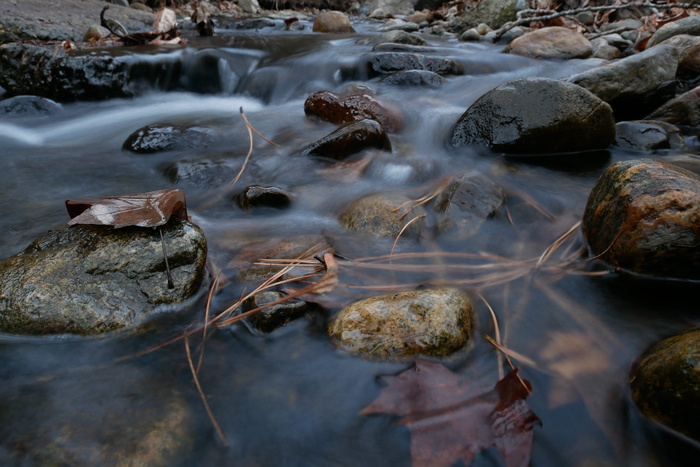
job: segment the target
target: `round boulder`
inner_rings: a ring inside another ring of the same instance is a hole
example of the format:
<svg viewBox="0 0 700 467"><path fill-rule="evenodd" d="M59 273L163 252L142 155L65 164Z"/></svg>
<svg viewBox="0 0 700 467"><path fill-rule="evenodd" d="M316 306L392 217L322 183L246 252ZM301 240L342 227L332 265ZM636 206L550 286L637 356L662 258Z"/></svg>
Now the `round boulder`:
<svg viewBox="0 0 700 467"><path fill-rule="evenodd" d="M493 150L514 153L542 154L581 151L606 148L615 140L615 123L611 107L603 101L581 87L566 82L544 78L524 78L502 84L479 98L459 119L452 131L450 142L453 148L474 144L489 145Z"/></svg>
<svg viewBox="0 0 700 467"><path fill-rule="evenodd" d="M660 161L648 159L638 159L614 163L599 178L589 196L583 218L583 231L592 253L613 266L646 275L700 280L700 203L700 176L677 166Z"/></svg>
<svg viewBox="0 0 700 467"><path fill-rule="evenodd" d="M657 422L672 428L700 442L700 327L695 327L685 332L668 338L656 344L643 355L635 364L631 372L630 381L633 400L641 412L647 417Z"/></svg>
<svg viewBox="0 0 700 467"><path fill-rule="evenodd" d="M504 53L509 53L532 58L543 59L563 59L586 58L592 54L592 47L590 42L580 33L564 27L547 27L529 32L515 39L504 49Z"/></svg>
<svg viewBox="0 0 700 467"><path fill-rule="evenodd" d="M180 125L149 125L138 130L131 134L123 144L123 149L142 154L174 150L179 150L205 148L214 143L216 139L210 130L203 128L179 126Z"/></svg>
<svg viewBox="0 0 700 467"><path fill-rule="evenodd" d="M311 156L342 160L352 155L367 149L378 149L391 151L391 144L386 132L378 122L368 119L358 120L344 125L317 141L302 149L298 154L302 156Z"/></svg>
<svg viewBox="0 0 700 467"><path fill-rule="evenodd" d="M330 33L354 33L355 31L351 24L347 15L339 11L321 11L316 18L313 24L313 32Z"/></svg>
<svg viewBox="0 0 700 467"><path fill-rule="evenodd" d="M409 237L417 237L423 224L422 221L414 222L406 228L408 223L414 218L425 213L422 208L410 210L411 200L406 196L396 193L375 193L360 198L347 205L339 217L340 223L348 229L358 231L372 235L379 236L396 237L405 229L402 236Z"/></svg>
<svg viewBox="0 0 700 467"><path fill-rule="evenodd" d="M368 93L351 93L339 95L328 91L318 91L307 98L304 104L304 111L307 116L313 116L332 123L339 124L352 122L357 120L370 119L379 122L384 129L389 132L396 132L400 130L403 118L399 111L384 103Z"/></svg>
<svg viewBox="0 0 700 467"><path fill-rule="evenodd" d="M384 359L399 359L416 355L429 356L447 356L464 347L470 340L474 326L473 304L467 294L455 289L427 289L374 297L355 302L344 308L334 317L329 326L328 333L339 347L353 354L369 358Z"/></svg>

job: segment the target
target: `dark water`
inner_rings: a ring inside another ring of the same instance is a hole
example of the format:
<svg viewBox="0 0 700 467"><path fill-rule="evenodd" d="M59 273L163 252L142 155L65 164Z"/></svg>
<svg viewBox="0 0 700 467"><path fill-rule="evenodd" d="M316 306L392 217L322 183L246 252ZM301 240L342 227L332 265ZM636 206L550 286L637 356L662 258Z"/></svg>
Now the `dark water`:
<svg viewBox="0 0 700 467"><path fill-rule="evenodd" d="M526 76L559 77L597 65L596 61L547 62L499 54L496 47L429 37L436 55L454 57L465 65L466 75L449 78L441 89L388 87L368 79L360 63L372 46L355 44L359 38L375 35L372 24L361 24L359 35L341 36L274 30L234 33L223 31L212 39L192 38L187 49L136 50L127 57L147 74L150 67L169 62L173 73L138 98L67 104L54 116L2 118L0 122L0 258L11 257L51 227L67 222L64 199L143 192L178 186L186 191L192 218L206 231L212 259L232 282L212 299L212 315L227 309L249 284L238 283L231 262L240 249L260 239L323 233L340 253L353 259L390 253L393 239L368 241L339 227L336 216L345 203L369 192L396 191L416 199L430 192L444 176L470 169L481 170L508 191L507 207L470 239L450 234L399 243L396 252L451 252L455 256L422 264L461 264L466 255L490 254L514 260L533 260L581 218L589 189L609 162L651 155L618 151L578 158L554 168L470 149L454 154L443 144L455 120L483 93L503 82ZM401 372L409 363L367 361L340 353L325 337L324 326L332 312L318 313L266 336L256 335L240 324L210 332L199 372L201 385L229 446L219 441L192 381L182 340L143 356L121 360L204 320L204 294L179 310L166 310L150 331L133 337L119 335L96 339L0 337L0 458L8 465L46 465L55 447L69 465L94 465L119 458L120 444L130 446L161 421L191 443L169 465L395 466L411 464L409 431L390 416L361 416L357 413L374 400L382 386L377 377ZM628 399L627 375L632 362L649 344L699 322L695 287L680 283L609 276L595 277L571 272L602 270L580 259L560 270L548 268L510 280L481 281L477 290L463 271L404 273L345 269L333 298L341 304L374 293L346 285L385 287L438 280L481 293L498 315L504 344L525 358L514 360L534 388L528 402L544 423L535 429L532 465L689 465L698 455L697 446L642 419ZM327 162L297 158L292 153L335 129L335 125L306 119L302 102L317 90L341 91L351 84L369 84L380 98L403 110L404 130L390 136L394 151L375 155L363 175L340 178L327 175ZM284 146L281 150L256 137L251 162L237 185L275 185L290 191L295 199L288 210L244 213L228 198L206 207L215 188L233 178L241 167L250 142L239 108L259 132ZM179 123L209 127L221 141L208 149L136 156L120 148L127 136L141 126L158 123ZM495 334L484 301L475 298L480 319L475 345L444 363L458 373L490 386L499 379L499 355L480 336ZM172 181L166 169L179 161L217 163L201 180ZM582 244L578 231L546 264L555 266ZM501 465L491 452L478 457L477 465ZM190 342L197 363L201 340L195 335Z"/></svg>

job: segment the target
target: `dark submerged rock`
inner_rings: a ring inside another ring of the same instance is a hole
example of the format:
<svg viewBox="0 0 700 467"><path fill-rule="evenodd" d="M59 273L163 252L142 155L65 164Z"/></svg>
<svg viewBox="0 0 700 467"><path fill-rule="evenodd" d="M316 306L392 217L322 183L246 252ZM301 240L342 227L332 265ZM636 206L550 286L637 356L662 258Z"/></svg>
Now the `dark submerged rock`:
<svg viewBox="0 0 700 467"><path fill-rule="evenodd" d="M149 125L137 130L128 137L123 144L123 149L142 154L174 150L179 150L205 148L214 143L216 139L212 132L208 129L195 127L190 127L175 125Z"/></svg>
<svg viewBox="0 0 700 467"><path fill-rule="evenodd" d="M411 200L406 196L396 193L374 193L360 198L348 204L343 210L339 217L340 223L348 229L375 236L396 237L413 218L424 214L424 210L420 207L416 209L410 210ZM422 219L413 223L403 232L402 237L417 237L423 225Z"/></svg>
<svg viewBox="0 0 700 467"><path fill-rule="evenodd" d="M285 299L282 303L274 304L254 313L247 318L248 322L257 330L265 333L269 333L295 320L302 318L307 312L311 310L311 306L306 302L296 299ZM256 294L243 302L242 312L246 312L285 298L287 296L281 292L271 291L266 291Z"/></svg>
<svg viewBox="0 0 700 467"><path fill-rule="evenodd" d="M619 122L616 126L616 135L615 144L620 147L625 148L643 151L652 151L660 149L678 149L684 147L684 141L679 129L673 125L665 122L655 121L627 121L625 122Z"/></svg>
<svg viewBox="0 0 700 467"><path fill-rule="evenodd" d="M647 118L653 120L660 120L674 125L693 126L700 126L700 87L697 87L667 102L649 114Z"/></svg>
<svg viewBox="0 0 700 467"><path fill-rule="evenodd" d="M452 228L459 228L463 233L470 234L475 232L484 220L496 215L505 202L506 198L503 190L490 179L475 169L467 172L453 176L447 186L434 200L433 209L439 214L438 221L438 230L446 230Z"/></svg>
<svg viewBox="0 0 700 467"><path fill-rule="evenodd" d="M451 133L450 144L456 148L472 144L486 144L494 150L515 153L555 153L581 151L605 148L613 142L615 133L615 123L610 106L581 87L561 81L544 78L525 78L502 84L479 98L460 118Z"/></svg>
<svg viewBox="0 0 700 467"><path fill-rule="evenodd" d="M696 327L663 340L653 346L639 358L633 367L630 376L630 383L633 400L641 412L647 417L682 433L700 442L700 328Z"/></svg>
<svg viewBox="0 0 700 467"><path fill-rule="evenodd" d="M46 115L54 113L60 109L61 105L52 100L41 97L33 96L18 96L0 101L0 114L13 115Z"/></svg>
<svg viewBox="0 0 700 467"><path fill-rule="evenodd" d="M389 132L396 132L400 130L403 119L399 111L384 103L370 94L359 92L354 92L346 94L336 94L329 91L318 91L307 98L304 104L304 111L307 116L313 116L332 123L338 124L347 123L358 120L369 119L379 122L384 129Z"/></svg>
<svg viewBox="0 0 700 467"><path fill-rule="evenodd" d="M248 210L258 207L285 208L291 204L291 195L283 189L272 186L251 185L243 189L236 197L237 202L241 209Z"/></svg>
<svg viewBox="0 0 700 467"><path fill-rule="evenodd" d="M615 163L602 174L589 195L583 218L583 232L592 253L613 266L645 275L687 279L700 279L700 206L700 176L674 165L652 159L639 159Z"/></svg>
<svg viewBox="0 0 700 467"><path fill-rule="evenodd" d="M411 70L422 70L431 71L441 75L460 75L464 73L464 69L460 63L453 59L440 57L434 57L412 53L386 52L372 54L369 58L368 67L370 74L375 75L389 74L400 71Z"/></svg>
<svg viewBox="0 0 700 467"><path fill-rule="evenodd" d="M341 160L351 155L366 149L379 149L389 151L391 150L391 144L385 131L378 122L368 119L355 121L342 126L333 132L308 146L300 151L300 155L305 156L314 156L327 158Z"/></svg>
<svg viewBox="0 0 700 467"><path fill-rule="evenodd" d="M466 294L456 289L426 289L368 298L351 304L339 311L328 326L328 334L340 348L353 354L372 359L401 359L417 355L428 356L447 356L464 347L471 338L475 320L472 302Z"/></svg>
<svg viewBox="0 0 700 467"><path fill-rule="evenodd" d="M138 326L153 314L157 305L181 302L197 292L203 279L207 248L203 232L195 224L174 219L162 228L168 255L168 260L175 287L168 289L161 239L158 229L131 227L116 229L106 226L77 225L54 230L34 242L21 253L0 262L0 329L4 332L27 334L96 334Z"/></svg>
<svg viewBox="0 0 700 467"><path fill-rule="evenodd" d="M434 72L423 70L407 70L392 74L380 80L380 83L389 85L400 86L425 86L433 88L438 88L445 82L445 78Z"/></svg>

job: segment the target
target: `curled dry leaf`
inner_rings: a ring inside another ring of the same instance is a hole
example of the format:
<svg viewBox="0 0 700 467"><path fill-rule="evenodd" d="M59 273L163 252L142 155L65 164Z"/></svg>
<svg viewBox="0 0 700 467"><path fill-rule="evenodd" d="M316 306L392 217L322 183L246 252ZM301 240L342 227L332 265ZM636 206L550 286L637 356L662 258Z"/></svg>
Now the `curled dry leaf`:
<svg viewBox="0 0 700 467"><path fill-rule="evenodd" d="M66 207L71 218L69 225L81 224L108 225L118 228L129 226L154 227L167 223L171 217L187 220L187 211L184 191L177 189L168 189L138 194L110 197L84 198L80 199L66 200Z"/></svg>
<svg viewBox="0 0 700 467"><path fill-rule="evenodd" d="M383 378L388 384L373 403L361 411L361 415L380 413L403 416L398 423L408 426L411 436L411 453L413 466L450 467L461 461L468 467L477 454L488 447L494 447L500 454L507 467L529 466L533 435L533 426L541 422L524 400L531 392L529 381L518 378L517 369L511 372L489 389L474 385L437 362L418 360L415 366L396 376Z"/></svg>
<svg viewBox="0 0 700 467"><path fill-rule="evenodd" d="M172 9L165 8L156 13L155 18L153 24L153 28L152 33L158 34L165 33L177 28L177 18L175 13Z"/></svg>

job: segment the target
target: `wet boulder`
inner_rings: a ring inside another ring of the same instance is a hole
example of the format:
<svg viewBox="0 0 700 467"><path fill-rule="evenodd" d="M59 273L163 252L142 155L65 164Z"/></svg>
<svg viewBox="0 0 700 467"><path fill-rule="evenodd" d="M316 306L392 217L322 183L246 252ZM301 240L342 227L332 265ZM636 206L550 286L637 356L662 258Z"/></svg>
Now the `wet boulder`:
<svg viewBox="0 0 700 467"><path fill-rule="evenodd" d="M457 229L464 235L472 235L485 220L496 215L505 202L506 198L503 190L490 179L477 170L472 170L451 177L448 184L435 198L433 204L433 209L438 215L437 228L441 231Z"/></svg>
<svg viewBox="0 0 700 467"><path fill-rule="evenodd" d="M190 455L195 445L197 417L193 412L187 399L177 388L177 382L166 375L174 370L154 374L135 365L107 365L103 361L89 366L55 369L57 365L53 364L46 377L30 378L19 389L7 390L4 386L0 393L0 438L4 441L0 452L0 464L7 466L32 465L55 466L69 466L112 465L165 467L182 464L183 459Z"/></svg>
<svg viewBox="0 0 700 467"><path fill-rule="evenodd" d="M161 236L158 229L135 227L113 228L108 226L78 225L53 230L34 242L22 252L0 262L0 331L24 334L53 334L70 333L88 335L136 327L155 314L158 305L179 303L196 293L203 279L207 249L205 235L196 225L176 218L161 228L175 288L169 288Z"/></svg>
<svg viewBox="0 0 700 467"><path fill-rule="evenodd" d="M649 114L647 119L663 121L674 125L691 126L695 127L700 125L700 86L699 86L667 102Z"/></svg>
<svg viewBox="0 0 700 467"><path fill-rule="evenodd" d="M179 184L188 184L200 187L211 188L219 187L234 178L237 168L236 166L225 160L218 160L205 159L192 161L183 160L167 163L160 167L161 171L172 183Z"/></svg>
<svg viewBox="0 0 700 467"><path fill-rule="evenodd" d="M273 186L250 185L237 194L235 198L239 206L244 210L249 210L261 207L267 207L281 209L289 207L291 203L291 195L286 191L280 188Z"/></svg>
<svg viewBox="0 0 700 467"><path fill-rule="evenodd" d="M670 38L675 36L682 35L700 36L700 18L693 16L688 17L669 22L660 27L652 36L647 43L647 47L653 47Z"/></svg>
<svg viewBox="0 0 700 467"><path fill-rule="evenodd" d="M347 15L339 11L320 11L313 23L313 32L330 33L354 33L355 31Z"/></svg>
<svg viewBox="0 0 700 467"><path fill-rule="evenodd" d="M105 55L80 54L68 52L59 44L10 43L0 46L0 85L13 95L34 95L49 98L60 102L79 100L98 100L122 97L132 97L135 93L130 85L127 61Z"/></svg>
<svg viewBox="0 0 700 467"><path fill-rule="evenodd" d="M675 125L660 121L646 120L648 121L631 121L619 122L616 126L616 136L615 143L618 147L642 151L652 151L662 149L679 149L685 146L684 141L679 129Z"/></svg>
<svg viewBox="0 0 700 467"><path fill-rule="evenodd" d="M375 45L374 51L376 50L376 46L383 44L404 44L418 46L422 46L426 44L426 42L423 38L416 34L402 30L397 29L397 30L388 31L376 37L368 39L367 43Z"/></svg>
<svg viewBox="0 0 700 467"><path fill-rule="evenodd" d="M449 143L456 148L474 144L487 145L496 151L537 154L572 152L606 148L614 141L615 125L611 107L600 99L579 86L561 81L544 78L524 78L502 84L479 98L459 119L452 131Z"/></svg>
<svg viewBox="0 0 700 467"><path fill-rule="evenodd" d="M313 143L300 151L300 156L313 156L340 160L366 149L377 149L391 151L391 144L386 132L378 122L369 119L357 120L342 126L328 135Z"/></svg>
<svg viewBox="0 0 700 467"><path fill-rule="evenodd" d="M566 81L579 85L613 106L619 119L638 118L644 115L667 99L668 91L663 87L664 83L674 80L678 66L679 52L677 48L669 45L662 45L642 52L568 77Z"/></svg>
<svg viewBox="0 0 700 467"><path fill-rule="evenodd" d="M373 297L355 302L347 306L335 315L328 327L328 334L338 347L350 353L372 359L402 359L417 355L426 356L447 356L465 347L472 337L475 320L473 305L469 297L461 290L437 288L413 291Z"/></svg>
<svg viewBox="0 0 700 467"><path fill-rule="evenodd" d="M441 75L460 75L464 73L463 66L454 59L441 57L435 57L413 53L389 52L383 52L379 53L375 53L369 56L368 67L370 74L376 76L394 73L399 71L414 70L422 70L431 71Z"/></svg>
<svg viewBox="0 0 700 467"><path fill-rule="evenodd" d="M421 207L411 210L411 200L406 196L396 193L375 193L361 197L351 202L344 208L339 217L340 224L351 230L375 236L394 237L398 236L403 230L402 237L415 238L419 235L423 224L422 219L408 224L413 219L425 213Z"/></svg>
<svg viewBox="0 0 700 467"><path fill-rule="evenodd" d="M632 397L640 412L650 419L676 430L700 442L700 328L696 327L677 335L665 339L653 346L639 358L633 367L630 376L630 382Z"/></svg>
<svg viewBox="0 0 700 467"><path fill-rule="evenodd" d="M358 120L369 119L380 123L385 130L391 133L399 131L402 125L403 117L399 111L366 92L353 92L342 94L336 94L329 91L318 91L307 98L304 104L304 110L306 115L337 124L349 123Z"/></svg>
<svg viewBox="0 0 700 467"><path fill-rule="evenodd" d="M515 39L504 49L504 53L509 53L532 58L545 59L564 59L587 58L592 54L592 47L590 42L580 33L564 27L545 27L547 28L537 29L523 35Z"/></svg>
<svg viewBox="0 0 700 467"><path fill-rule="evenodd" d="M272 291L265 291L258 293L244 301L242 308L242 312L247 312L263 306L267 307L253 313L246 320L251 324L253 328L261 332L269 333L288 324L293 321L301 318L313 308L307 303L301 300L295 299L286 299L286 295L280 292ZM269 304L279 300L282 302L269 305Z"/></svg>
<svg viewBox="0 0 700 467"><path fill-rule="evenodd" d="M46 98L34 96L17 96L0 101L0 115L8 115L12 116L19 115L48 115L57 112L62 106L54 101Z"/></svg>
<svg viewBox="0 0 700 467"><path fill-rule="evenodd" d="M206 128L182 126L183 125L156 124L146 126L139 129L134 132L127 138L123 144L123 149L137 153L144 154L176 150L196 149L205 148L216 142L216 138L212 131Z"/></svg>
<svg viewBox="0 0 700 467"><path fill-rule="evenodd" d="M593 187L587 202L583 219L583 233L593 254L614 267L646 275L686 279L700 279L700 203L700 176L684 169L661 161L648 159L638 159L615 163L604 172Z"/></svg>

